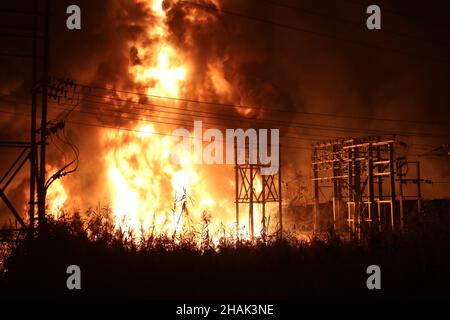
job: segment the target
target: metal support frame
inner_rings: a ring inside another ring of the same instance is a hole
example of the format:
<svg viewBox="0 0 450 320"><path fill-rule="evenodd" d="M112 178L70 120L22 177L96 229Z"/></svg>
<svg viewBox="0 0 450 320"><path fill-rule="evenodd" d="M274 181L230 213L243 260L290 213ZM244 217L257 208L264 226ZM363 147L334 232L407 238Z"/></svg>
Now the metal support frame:
<svg viewBox="0 0 450 320"><path fill-rule="evenodd" d="M405 158L398 158L397 161L397 178L399 193L399 203L400 217L404 220L404 201L408 199L417 201L417 211L421 214L422 208L422 193L421 184L427 180L421 178L420 161L409 161ZM416 184L416 191L414 195L406 194L404 187L409 184ZM415 168L415 177L408 168L410 165ZM412 175L414 176L413 178L407 177Z"/></svg>
<svg viewBox="0 0 450 320"><path fill-rule="evenodd" d="M313 188L314 206L313 227L313 232L316 232L317 226L317 218L319 214L319 185L318 174L319 170L318 169L318 165L316 161L317 157L317 150L315 149L313 153L313 160L312 158L313 164L313 177L314 175L313 181L314 185Z"/></svg>
<svg viewBox="0 0 450 320"><path fill-rule="evenodd" d="M241 164L237 164L237 152L235 152L235 184L236 192L235 196L236 212L236 233L238 240L241 236L240 225L240 213L242 205L248 205L249 219L249 236L252 241L255 239L255 205L261 205L260 237L265 240L269 235L269 229L270 217L267 217L267 203L278 203L278 209L276 234L278 238L282 238L283 227L282 220L281 165L279 167L278 172L274 175L261 175L260 170L266 165L256 164L249 164L248 162Z"/></svg>
<svg viewBox="0 0 450 320"><path fill-rule="evenodd" d="M347 209L347 223L351 230L358 230L365 225L369 226L375 221L380 227L389 226L394 229L398 224L402 229L404 220L403 211L397 219L396 179L398 175L398 166L399 160L395 158L395 138L377 138L370 137L362 139L346 139L314 144L312 161L313 179L314 213L313 221L315 232L319 211L319 186L331 183L333 204L333 224L338 231L344 231L340 224L340 202L345 198ZM420 181L420 166L417 167L418 177L412 181L418 185L418 199L421 199ZM404 197L403 190L399 187L399 198ZM400 186L405 182L405 178L401 178ZM400 200L400 206L402 210L404 204ZM389 189L389 193L384 192Z"/></svg>

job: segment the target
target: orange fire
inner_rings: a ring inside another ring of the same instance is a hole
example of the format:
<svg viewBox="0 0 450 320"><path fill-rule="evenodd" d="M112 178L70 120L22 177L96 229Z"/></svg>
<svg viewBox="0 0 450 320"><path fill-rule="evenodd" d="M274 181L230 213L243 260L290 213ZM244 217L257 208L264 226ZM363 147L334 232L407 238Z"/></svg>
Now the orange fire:
<svg viewBox="0 0 450 320"><path fill-rule="evenodd" d="M58 218L60 215L62 209L66 202L68 197L61 180L55 180L50 186L47 191L47 195L46 196L48 200L47 205L47 209L54 218ZM50 166L47 166L47 172L55 172L56 170Z"/></svg>
<svg viewBox="0 0 450 320"><path fill-rule="evenodd" d="M109 148L104 160L108 169L109 183L116 225L137 232L141 230L173 235L191 231L199 231L203 213L209 213L212 217L210 227L218 230L222 222L229 230L233 230L233 203L214 193L214 189L223 186L213 186L211 182L210 170L194 163L194 159L190 154L179 155L182 160L180 164L173 164L171 158L171 150L177 142L169 135L173 127L161 125L148 125L136 124L134 128L135 132L118 132L114 130L105 130L104 142ZM129 73L136 84L146 89L147 94L176 98L184 95L189 73L189 66L181 54L170 42L165 13L162 7L162 0L154 0L147 4L154 23L147 30L148 37L153 40L149 46L148 40L131 44L136 50L140 63L130 66ZM168 136L160 135L161 132L168 134Z"/></svg>
<svg viewBox="0 0 450 320"><path fill-rule="evenodd" d="M180 164L174 164L171 159L171 152L176 142L170 134L174 127L157 124L149 125L139 121L130 125L130 131L120 131L113 129L102 129L102 142L106 151L103 158L107 172L108 180L106 184L112 205L116 227L131 231L138 236L143 229L147 236L150 232L172 236L191 231L198 234L205 216L211 216L209 223L210 233L216 240L222 236L235 237L234 175L232 166L207 166L195 164L191 154L179 155L182 160ZM175 98L185 97L190 74L190 65L178 48L172 44L162 0L137 0L140 4L144 2L151 18L145 39L135 41L128 45L134 50L136 62L129 65L129 75L138 87L145 88L146 94ZM228 96L231 90L229 82L225 79L222 62L205 65L210 75L209 86L219 95ZM56 181L49 191L48 197L51 198L52 213L64 203L67 197L60 182ZM208 24L211 16L196 8L192 8L186 18L201 25ZM255 233L259 233L260 220L258 216L258 207L255 203ZM128 100L134 99L126 94L115 92ZM241 228L248 230L248 224L241 222ZM229 177L229 183L218 182ZM200 88L197 94L201 95L205 89ZM176 100L171 100L171 104L175 104ZM218 6L216 0L211 2ZM239 235L249 234L248 231ZM228 199L224 194L230 194Z"/></svg>

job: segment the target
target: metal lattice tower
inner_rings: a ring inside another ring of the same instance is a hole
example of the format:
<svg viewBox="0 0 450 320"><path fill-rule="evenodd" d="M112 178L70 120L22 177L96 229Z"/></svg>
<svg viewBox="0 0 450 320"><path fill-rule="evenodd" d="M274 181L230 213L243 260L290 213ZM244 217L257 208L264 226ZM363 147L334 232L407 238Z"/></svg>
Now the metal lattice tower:
<svg viewBox="0 0 450 320"><path fill-rule="evenodd" d="M254 241L255 235L255 218L254 205L261 205L261 235L264 240L268 236L269 222L266 211L268 203L278 203L277 226L276 231L277 237L281 238L283 229L282 220L282 196L281 173L281 164L277 173L273 175L260 175L261 169L266 165L248 163L248 156L244 164L237 164L237 155L235 158L235 185L236 191L235 195L236 215L236 233L239 238L239 227L241 208L242 204L248 206L249 228L250 239ZM248 155L248 148L245 149L246 155Z"/></svg>
<svg viewBox="0 0 450 320"><path fill-rule="evenodd" d="M404 217L403 202L405 196L403 192L403 184L410 182L417 184L417 194L412 197L418 201L418 210L421 211L421 182L426 181L420 178L420 162L413 162L417 167L417 178L407 178L401 169L412 162L403 157L395 158L395 138L370 138L338 140L313 145L313 155L312 159L314 198L314 230L316 230L319 211L320 194L319 187L331 184L332 194L333 223L336 230L343 230L342 223L345 219L352 230L359 230L362 225L375 222L380 226L389 226L394 229L398 225L403 228ZM397 203L397 193L396 182L398 182L399 203ZM346 210L346 219L343 218Z"/></svg>

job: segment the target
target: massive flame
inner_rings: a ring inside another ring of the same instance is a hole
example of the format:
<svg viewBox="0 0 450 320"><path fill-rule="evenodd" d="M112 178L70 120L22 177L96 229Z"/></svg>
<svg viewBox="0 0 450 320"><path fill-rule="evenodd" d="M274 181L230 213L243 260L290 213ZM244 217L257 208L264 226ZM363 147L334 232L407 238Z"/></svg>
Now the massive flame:
<svg viewBox="0 0 450 320"><path fill-rule="evenodd" d="M145 125L142 120L129 124L130 131L120 131L113 129L103 129L102 141L105 152L103 157L108 179L106 183L113 210L116 228L120 228L137 236L143 231L147 235L156 233L174 237L190 231L196 234L200 234L206 223L211 236L216 239L223 236L235 237L234 175L231 166L205 166L194 164L191 154L180 155L181 163L175 165L171 159L171 151L176 142L170 134L174 128L169 125L157 124L149 125L147 120ZM143 2L149 12L151 21L145 35L129 44L133 55L128 72L136 87L143 88L147 94L172 98L184 97L190 73L190 66L180 50L172 44L162 0L152 0ZM210 75L210 85L198 89L200 94L212 87L216 94L229 95L230 85L224 76L222 63L218 61L215 65L205 65ZM49 195L53 215L59 209L67 198L61 183L57 181L51 188ZM192 6L186 18L201 25L209 23L210 15ZM258 206L254 203L254 216L255 234L259 234L261 225ZM248 236L248 220L242 218L240 237ZM128 101L137 99L116 91L115 94ZM254 186L258 193L262 187L260 183ZM176 104L176 100L171 100L171 104ZM225 193L231 196L226 198Z"/></svg>
<svg viewBox="0 0 450 320"><path fill-rule="evenodd" d="M194 164L191 154L179 155L182 160L180 164L174 164L171 159L171 151L176 142L170 135L170 127L162 125L144 125L137 123L132 131L105 130L104 141L108 151L105 157L116 226L135 231L142 230L173 235L188 231L198 231L206 220L215 231L233 230L233 203L226 200L218 194L214 194L210 175L204 167ZM183 94L189 73L189 66L176 47L172 45L161 0L153 0L148 6L153 22L147 31L147 39L130 44L135 50L139 63L130 65L129 73L134 82L145 89L148 94L176 98ZM169 134L165 136L161 132Z"/></svg>

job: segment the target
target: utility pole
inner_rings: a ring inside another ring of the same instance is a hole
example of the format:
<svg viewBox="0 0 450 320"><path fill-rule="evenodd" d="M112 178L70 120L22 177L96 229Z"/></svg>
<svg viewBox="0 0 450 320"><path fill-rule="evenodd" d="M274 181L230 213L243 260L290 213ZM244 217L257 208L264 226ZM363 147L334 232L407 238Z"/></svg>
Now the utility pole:
<svg viewBox="0 0 450 320"><path fill-rule="evenodd" d="M37 163L36 125L37 105L37 39L38 17L37 15L38 11L38 0L33 1L34 20L33 27L34 27L33 34L33 46L32 75L32 86L31 90L32 98L30 138L31 139L30 154L29 158L30 164L29 206L29 230L28 234L29 238L34 238L35 222L35 201L36 191L35 189L36 185Z"/></svg>
<svg viewBox="0 0 450 320"><path fill-rule="evenodd" d="M48 77L49 33L49 22L50 0L45 0L44 35L44 54L43 58L42 87L41 113L40 154L40 160L38 186L38 215L39 237L44 236L46 220L45 215L45 204L46 192L45 188L46 176L45 172L46 170L46 149L47 127L47 113Z"/></svg>
<svg viewBox="0 0 450 320"><path fill-rule="evenodd" d="M17 34L13 33L0 35L13 38L31 39L31 55L21 53L11 54L1 54L13 58L24 59L31 58L31 77L30 81L31 107L30 141L0 141L0 148L18 149L22 150L18 156L9 168L0 179L0 197L15 218L15 226L13 225L8 229L0 228L0 241L13 242L23 240L24 236L32 239L35 235L35 220L36 192L40 193L39 186L36 191L36 185L38 181L39 171L37 159L38 152L37 133L37 119L39 84L39 76L38 59L43 58L38 54L39 48L38 43L41 38L38 31L40 26L39 16L43 14L40 11L40 0L33 0L30 7L23 10L5 9L0 9L1 13L30 17L33 26L29 33L25 34ZM25 212L29 219L29 224L23 219L21 210L17 210L6 194L6 189L17 176L19 172L25 165L29 161L30 168L29 181L29 197L28 201L29 207ZM49 5L47 1L45 20L47 25L46 30L47 36L49 31L48 18ZM48 36L46 42L46 54L48 57ZM16 29L16 26L11 26L10 29ZM48 63L48 58L44 60ZM44 69L48 69L46 64ZM38 204L40 199L38 195Z"/></svg>

